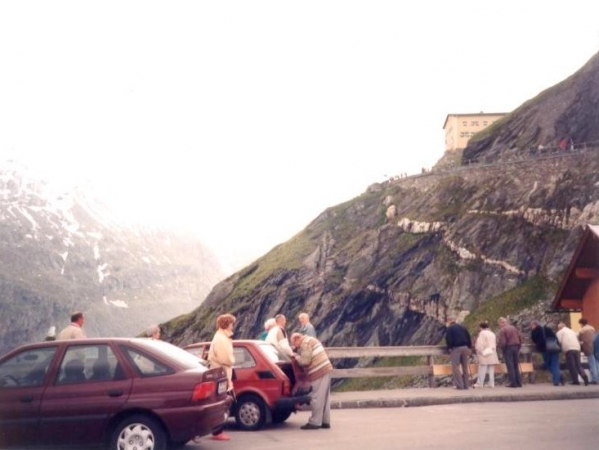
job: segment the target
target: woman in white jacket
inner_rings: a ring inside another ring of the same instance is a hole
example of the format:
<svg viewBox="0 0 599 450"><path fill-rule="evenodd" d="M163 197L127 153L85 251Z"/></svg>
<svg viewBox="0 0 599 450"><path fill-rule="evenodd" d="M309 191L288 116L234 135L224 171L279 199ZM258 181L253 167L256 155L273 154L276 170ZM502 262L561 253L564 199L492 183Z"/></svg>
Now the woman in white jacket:
<svg viewBox="0 0 599 450"><path fill-rule="evenodd" d="M494 333L488 329L489 327L487 322L481 322L479 326L480 330L475 343L475 347L478 363L478 378L477 382L473 387L478 388L483 387L487 372L489 375L489 387L495 387L494 379L495 365L499 363L499 361L496 349L496 337Z"/></svg>

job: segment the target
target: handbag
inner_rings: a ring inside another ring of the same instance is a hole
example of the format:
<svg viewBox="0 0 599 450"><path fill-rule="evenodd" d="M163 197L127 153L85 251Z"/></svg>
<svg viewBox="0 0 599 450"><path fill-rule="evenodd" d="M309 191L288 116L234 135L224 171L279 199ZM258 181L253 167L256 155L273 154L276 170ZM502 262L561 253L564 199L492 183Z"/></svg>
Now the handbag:
<svg viewBox="0 0 599 450"><path fill-rule="evenodd" d="M481 353L483 357L484 356L489 356L493 354L493 352L492 348L488 347L486 348L484 348Z"/></svg>
<svg viewBox="0 0 599 450"><path fill-rule="evenodd" d="M546 352L551 353L557 353L561 352L561 347L556 337L552 336L547 337L545 331L545 326L542 326L543 337L544 337L545 342Z"/></svg>
<svg viewBox="0 0 599 450"><path fill-rule="evenodd" d="M559 343L555 337L547 337L545 343L546 341L546 351L550 353L558 353L562 350Z"/></svg>

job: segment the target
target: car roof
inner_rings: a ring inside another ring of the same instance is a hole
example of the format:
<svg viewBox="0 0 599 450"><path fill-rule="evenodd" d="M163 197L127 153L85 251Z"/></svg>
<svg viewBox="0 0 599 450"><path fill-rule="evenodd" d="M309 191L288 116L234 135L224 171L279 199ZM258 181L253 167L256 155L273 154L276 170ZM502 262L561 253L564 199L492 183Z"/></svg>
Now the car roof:
<svg viewBox="0 0 599 450"><path fill-rule="evenodd" d="M149 348L162 354L169 359L170 356L167 350L169 346L180 348L166 341L154 340L149 338L127 337L104 337L102 338L89 338L47 341L35 342L22 345L11 350L0 357L2 359L15 353L30 349L39 349L49 347L60 347L76 345L80 344L85 345L113 344L117 345L122 344L133 344L140 348Z"/></svg>
<svg viewBox="0 0 599 450"><path fill-rule="evenodd" d="M44 341L27 343L14 348L11 352L18 349L29 348L33 347L38 348L53 346L64 344L80 343L93 344L98 344L112 342L118 343L137 342L148 340L148 338L120 337L104 337L102 338L92 338L72 339L64 340Z"/></svg>
<svg viewBox="0 0 599 450"><path fill-rule="evenodd" d="M233 345L238 344L245 344L256 345L267 344L265 341L256 339L232 339ZM195 346L210 345L212 341L202 341L200 342L195 342L184 346L184 348Z"/></svg>

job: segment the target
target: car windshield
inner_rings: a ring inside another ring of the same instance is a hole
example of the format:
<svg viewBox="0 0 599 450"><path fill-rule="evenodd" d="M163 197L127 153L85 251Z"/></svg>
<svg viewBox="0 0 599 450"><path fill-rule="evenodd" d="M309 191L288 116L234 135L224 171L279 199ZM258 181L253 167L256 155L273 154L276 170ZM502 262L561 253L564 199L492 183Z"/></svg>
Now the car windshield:
<svg viewBox="0 0 599 450"><path fill-rule="evenodd" d="M283 361L279 358L277 349L271 344L264 342L258 345L259 347L273 363L278 363Z"/></svg>
<svg viewBox="0 0 599 450"><path fill-rule="evenodd" d="M134 341L144 347L149 347L154 351L162 353L183 365L187 368L191 369L200 367L206 369L202 359L189 352L167 342L161 340L149 339L141 339L141 338Z"/></svg>

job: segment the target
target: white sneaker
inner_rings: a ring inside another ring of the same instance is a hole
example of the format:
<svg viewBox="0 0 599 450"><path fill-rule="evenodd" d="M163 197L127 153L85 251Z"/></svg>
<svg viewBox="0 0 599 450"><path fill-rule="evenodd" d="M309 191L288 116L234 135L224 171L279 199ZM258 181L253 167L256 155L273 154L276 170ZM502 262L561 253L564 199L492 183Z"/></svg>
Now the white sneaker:
<svg viewBox="0 0 599 450"><path fill-rule="evenodd" d="M471 387L476 388L483 388L483 385L477 384L475 384Z"/></svg>

